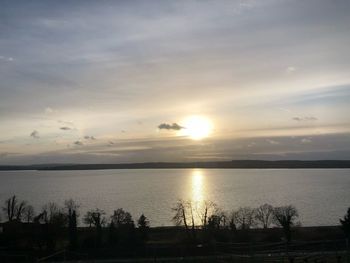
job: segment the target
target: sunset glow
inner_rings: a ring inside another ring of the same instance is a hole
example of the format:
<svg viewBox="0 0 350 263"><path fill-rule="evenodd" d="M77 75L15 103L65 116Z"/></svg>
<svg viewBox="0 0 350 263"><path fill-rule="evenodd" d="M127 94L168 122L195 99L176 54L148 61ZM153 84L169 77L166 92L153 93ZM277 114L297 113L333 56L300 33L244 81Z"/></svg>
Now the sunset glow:
<svg viewBox="0 0 350 263"><path fill-rule="evenodd" d="M199 140L203 139L207 137L211 134L212 130L212 124L210 120L204 117L200 116L190 116L184 120L184 129L181 130L180 134L186 136L187 136L194 140Z"/></svg>
<svg viewBox="0 0 350 263"><path fill-rule="evenodd" d="M15 165L42 163L108 163L212 161L242 159L295 160L350 159L350 103L350 56L348 50L350 35L347 26L350 22L349 1L312 0L308 1L245 0L217 1L76 1L72 4L60 1L42 1L6 1L1 5L0 15L6 18L0 30L0 165Z"/></svg>

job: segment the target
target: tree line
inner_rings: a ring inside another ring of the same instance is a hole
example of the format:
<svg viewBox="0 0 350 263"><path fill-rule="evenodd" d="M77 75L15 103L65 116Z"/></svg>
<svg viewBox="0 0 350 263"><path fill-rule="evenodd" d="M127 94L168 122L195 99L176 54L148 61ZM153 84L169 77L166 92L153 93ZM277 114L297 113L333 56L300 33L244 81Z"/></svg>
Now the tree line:
<svg viewBox="0 0 350 263"><path fill-rule="evenodd" d="M241 230L246 230L260 227L265 229L274 225L282 228L284 232L287 241L290 242L291 238L291 228L296 225L300 225L300 222L297 222L299 215L295 206L291 205L275 207L269 204L263 204L256 208L246 207L241 207L230 212L223 211L214 203L210 201L205 201L201 206L191 201L187 201L179 200L173 208L174 213L173 222L177 225L183 225L190 238L196 239L196 233L195 229L199 227L203 229L212 230L227 229L232 231ZM198 219L200 223L198 225Z"/></svg>
<svg viewBox="0 0 350 263"><path fill-rule="evenodd" d="M2 208L2 217L0 213L0 222L4 221L15 229L18 224L26 223L34 227L38 226L41 228L34 228L39 234L34 239L38 247L44 247L48 250L55 250L57 242L67 239L66 231L68 235L69 247L74 250L78 245L78 227L80 215L80 205L72 199L65 200L63 206L51 201L42 207L39 213L35 213L34 207L26 201L18 199L15 195L4 201ZM82 222L88 229L88 234L84 241L86 247L100 247L103 242L113 245L119 244L128 245L138 243L144 243L148 237L148 230L150 226L148 218L142 213L135 223L130 213L121 208L116 209L111 216L107 217L105 211L97 208L87 211L82 217ZM108 229L107 240L102 240L105 235L102 231Z"/></svg>
<svg viewBox="0 0 350 263"><path fill-rule="evenodd" d="M213 202L209 201L198 203L191 201L178 200L172 208L173 214L172 220L176 226L180 226L184 228L188 239L195 241L199 229L212 233L222 230L228 230L234 232L238 230L247 231L252 228L261 228L280 227L283 231L286 241L291 242L292 227L300 225L298 209L292 205L281 206L275 207L269 204L263 204L255 208L247 207L242 207L228 212L221 209L218 205ZM39 213L35 213L34 207L27 202L19 199L14 195L4 201L2 208L2 216L6 222L14 222L31 223L45 226L46 240L47 246L54 247L57 239L61 233L63 228L68 230L69 247L76 248L78 243L78 228L80 213L80 205L72 199L66 200L62 206L54 202L49 202L42 207ZM147 241L150 225L149 219L142 213L135 222L131 214L122 208L115 209L112 215L107 216L105 211L97 208L87 211L82 217L82 223L91 230L94 234L90 241L95 246L99 246L102 242L102 229L108 229L107 239L109 243L113 244L120 243L131 243L137 240L143 242ZM340 219L340 223L347 237L349 237L350 229L350 207L343 219Z"/></svg>

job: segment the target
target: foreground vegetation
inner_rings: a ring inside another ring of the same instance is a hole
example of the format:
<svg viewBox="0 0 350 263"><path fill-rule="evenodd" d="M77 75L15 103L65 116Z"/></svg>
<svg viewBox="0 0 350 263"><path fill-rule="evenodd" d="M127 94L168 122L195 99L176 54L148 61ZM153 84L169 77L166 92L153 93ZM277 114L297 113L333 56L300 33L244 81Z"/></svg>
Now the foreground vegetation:
<svg viewBox="0 0 350 263"><path fill-rule="evenodd" d="M174 227L157 227L151 228L148 218L142 214L135 221L130 213L121 208L116 209L109 217L102 209L93 209L80 216L80 205L71 199L67 200L61 205L51 202L43 206L39 213L35 213L34 208L25 201L19 200L15 195L4 201L2 208L0 231L0 258L7 259L11 262L44 258L49 255L55 259L64 253L64 257L74 258L143 257L156 257L200 256L211 256L220 253L235 255L248 255L259 253L265 255L278 251L296 257L298 250L304 250L311 244L304 241L317 241L312 246L312 251L327 250L340 250L348 248L345 238L349 239L350 229L350 207L344 217L340 220L340 227L324 227L302 228L297 209L291 205L275 207L268 204L264 204L256 208L244 207L228 212L222 210L213 202L194 203L180 200L172 206ZM320 247L318 242L324 239L329 240ZM18 255L26 255L24 258Z"/></svg>

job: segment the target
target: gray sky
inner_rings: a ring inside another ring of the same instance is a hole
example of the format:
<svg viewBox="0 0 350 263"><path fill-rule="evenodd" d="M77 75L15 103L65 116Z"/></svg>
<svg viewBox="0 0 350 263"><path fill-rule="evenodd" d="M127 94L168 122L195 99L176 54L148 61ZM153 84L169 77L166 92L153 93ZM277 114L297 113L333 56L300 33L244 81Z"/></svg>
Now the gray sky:
<svg viewBox="0 0 350 263"><path fill-rule="evenodd" d="M346 0L326 0L292 1L283 0L249 1L161 1L1 1L0 22L0 164L11 164L57 162L112 162L222 160L241 159L350 159L350 15L350 2ZM185 133L191 130L186 122L189 116L199 116L210 123L210 133L200 140L194 140Z"/></svg>

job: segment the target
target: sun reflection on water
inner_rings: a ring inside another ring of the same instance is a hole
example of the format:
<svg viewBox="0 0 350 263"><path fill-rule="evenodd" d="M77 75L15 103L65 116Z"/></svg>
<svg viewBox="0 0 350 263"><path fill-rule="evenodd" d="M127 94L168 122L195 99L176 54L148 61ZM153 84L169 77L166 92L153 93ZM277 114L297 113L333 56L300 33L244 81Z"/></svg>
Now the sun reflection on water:
<svg viewBox="0 0 350 263"><path fill-rule="evenodd" d="M192 181L192 198L191 198L194 203L202 203L204 198L203 196L204 192L203 187L203 171L201 170L196 169L192 171L191 179Z"/></svg>
<svg viewBox="0 0 350 263"><path fill-rule="evenodd" d="M201 215L203 208L205 200L205 189L204 185L205 181L205 177L203 174L203 170L198 169L194 169L191 173L191 187L192 191L191 196L191 202L193 206L194 215L195 223L196 225L200 225L201 221Z"/></svg>

